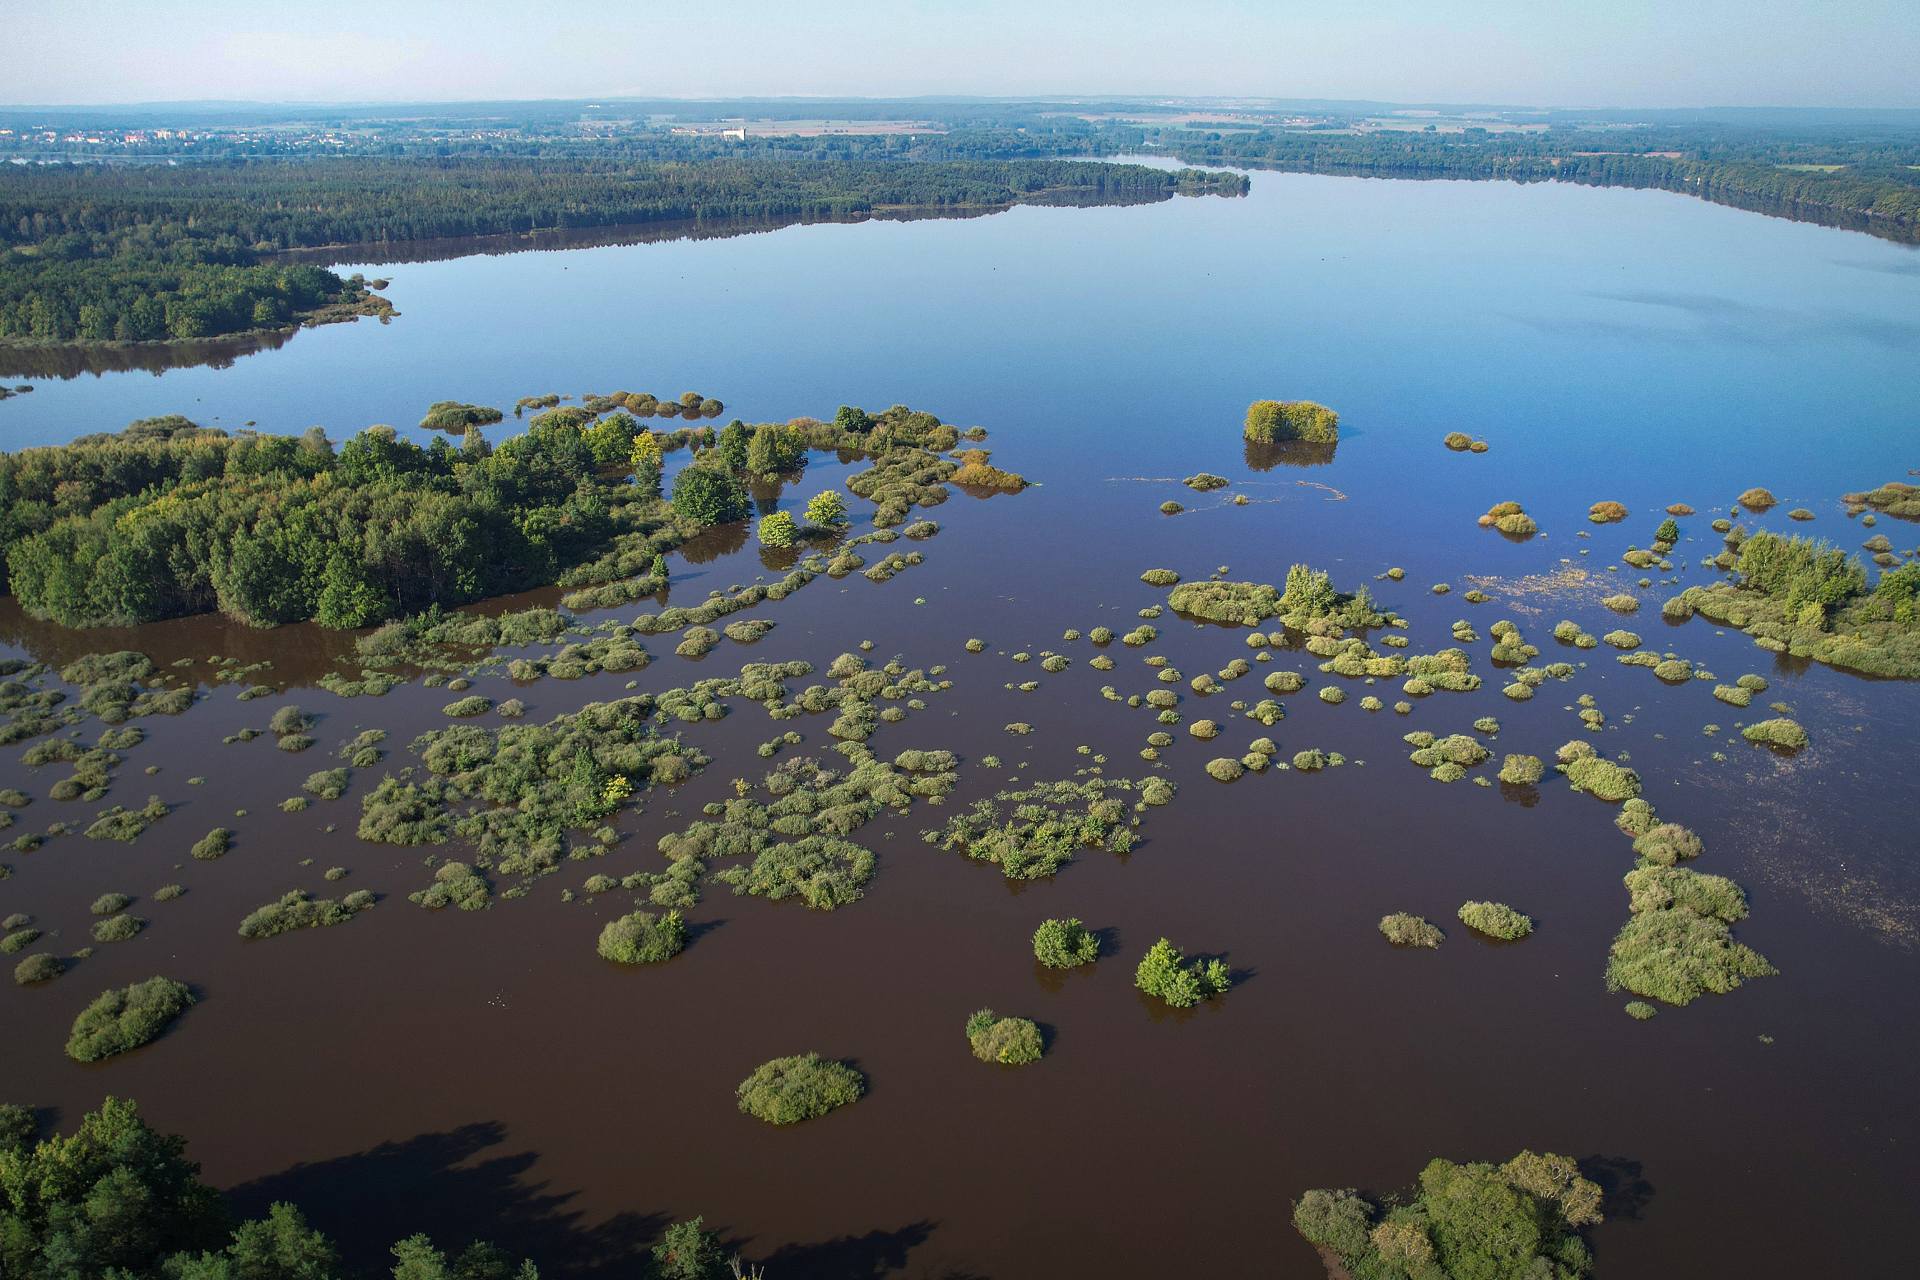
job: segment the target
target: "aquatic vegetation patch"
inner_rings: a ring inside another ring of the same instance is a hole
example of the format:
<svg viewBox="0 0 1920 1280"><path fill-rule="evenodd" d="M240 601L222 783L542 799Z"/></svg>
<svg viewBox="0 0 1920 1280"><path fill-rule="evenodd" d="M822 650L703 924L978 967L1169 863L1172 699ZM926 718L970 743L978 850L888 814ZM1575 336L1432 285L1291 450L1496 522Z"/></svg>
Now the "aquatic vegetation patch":
<svg viewBox="0 0 1920 1280"><path fill-rule="evenodd" d="M1094 963L1098 958L1100 947L1099 937L1087 929L1076 916L1062 919L1046 919L1036 929L1032 942L1035 959L1047 968L1064 969Z"/></svg>
<svg viewBox="0 0 1920 1280"><path fill-rule="evenodd" d="M1271 444L1295 440L1327 444L1338 443L1338 414L1326 406L1310 401L1258 400L1249 405L1242 434L1246 441L1256 444Z"/></svg>
<svg viewBox="0 0 1920 1280"><path fill-rule="evenodd" d="M1590 1272L1592 1259L1579 1231L1602 1220L1603 1189L1582 1177L1572 1157L1524 1151L1501 1166L1433 1160L1421 1172L1414 1195L1376 1204L1352 1190L1310 1190L1293 1204L1294 1229L1351 1276L1389 1278L1470 1277L1481 1280L1526 1276L1547 1280L1578 1280Z"/></svg>
<svg viewBox="0 0 1920 1280"><path fill-rule="evenodd" d="M69 1057L86 1064L140 1047L159 1037L195 1000L187 985L158 976L121 988L104 992L76 1017L66 1046Z"/></svg>
<svg viewBox="0 0 1920 1280"><path fill-rule="evenodd" d="M1444 939L1444 933L1424 918L1404 912L1396 912L1383 917L1378 926L1380 932L1391 943L1397 946L1415 948L1437 948Z"/></svg>
<svg viewBox="0 0 1920 1280"><path fill-rule="evenodd" d="M970 1016L966 1023L965 1030L973 1055L982 1061L1004 1065L1025 1065L1039 1060L1044 1052L1044 1042L1038 1026L1030 1020L1016 1017L997 1017L992 1010L983 1008Z"/></svg>
<svg viewBox="0 0 1920 1280"><path fill-rule="evenodd" d="M1174 1008L1189 1008L1205 999L1225 994L1232 985L1231 973L1224 961L1217 958L1188 960L1182 950L1163 936L1151 946L1136 968L1135 987L1148 995L1159 998Z"/></svg>
<svg viewBox="0 0 1920 1280"><path fill-rule="evenodd" d="M1805 729L1798 722L1786 717L1778 717L1749 725L1743 728L1742 735L1747 741L1767 746L1786 753L1794 753L1807 748L1809 737Z"/></svg>
<svg viewBox="0 0 1920 1280"><path fill-rule="evenodd" d="M772 1059L755 1069L736 1089L739 1111L771 1124L784 1125L821 1117L840 1107L856 1102L865 1092L865 1078L851 1066L810 1053Z"/></svg>
<svg viewBox="0 0 1920 1280"><path fill-rule="evenodd" d="M375 898L371 891L361 890L350 893L340 900L315 899L303 891L293 889L274 902L258 908L244 917L237 931L243 938L261 939L296 930L344 924L374 904Z"/></svg>
<svg viewBox="0 0 1920 1280"><path fill-rule="evenodd" d="M1461 922L1478 932L1503 941L1516 941L1529 935L1533 929L1533 919L1503 903L1484 901L1468 901L1460 907L1457 914Z"/></svg>
<svg viewBox="0 0 1920 1280"><path fill-rule="evenodd" d="M1053 875L1081 849L1102 849L1121 854L1132 848L1140 820L1124 798L1136 785L1124 779L1089 778L1079 781L1040 782L983 799L948 820L944 828L924 833L927 842L947 851L961 850L970 858L995 864L1008 879L1035 879ZM1142 782L1143 803L1150 804L1144 793L1148 782Z"/></svg>
<svg viewBox="0 0 1920 1280"><path fill-rule="evenodd" d="M687 930L684 920L678 910L670 910L657 917L641 910L610 920L602 929L596 945L598 954L608 961L624 965L634 965L663 963L681 952L685 946Z"/></svg>

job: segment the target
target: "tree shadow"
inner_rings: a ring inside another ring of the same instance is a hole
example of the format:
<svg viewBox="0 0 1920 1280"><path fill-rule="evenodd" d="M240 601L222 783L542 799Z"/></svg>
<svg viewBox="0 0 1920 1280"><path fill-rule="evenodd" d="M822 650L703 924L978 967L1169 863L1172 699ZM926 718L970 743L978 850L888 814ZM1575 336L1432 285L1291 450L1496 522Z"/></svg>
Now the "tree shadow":
<svg viewBox="0 0 1920 1280"><path fill-rule="evenodd" d="M1603 1194L1601 1212L1606 1220L1638 1220L1655 1195L1653 1186L1644 1179L1642 1163L1623 1157L1596 1155L1578 1160L1580 1174L1600 1187Z"/></svg>
<svg viewBox="0 0 1920 1280"><path fill-rule="evenodd" d="M844 1236L817 1243L784 1245L762 1261L768 1275L782 1280L872 1280L906 1268L909 1253L927 1241L938 1223L923 1219L889 1231L876 1229L859 1236ZM958 1280L958 1273L947 1271L946 1275Z"/></svg>
<svg viewBox="0 0 1920 1280"><path fill-rule="evenodd" d="M534 1259L544 1274L594 1280L625 1280L670 1221L664 1214L625 1213L589 1226L569 1204L575 1193L550 1193L546 1183L524 1180L537 1157L534 1152L482 1155L505 1141L506 1129L495 1121L383 1144L358 1153L296 1166L231 1189L228 1194L237 1216L262 1217L275 1201L297 1203L312 1225L334 1239L350 1272L382 1273L391 1266L390 1245L415 1233L425 1232L443 1249L463 1248L471 1239L485 1239L516 1256Z"/></svg>

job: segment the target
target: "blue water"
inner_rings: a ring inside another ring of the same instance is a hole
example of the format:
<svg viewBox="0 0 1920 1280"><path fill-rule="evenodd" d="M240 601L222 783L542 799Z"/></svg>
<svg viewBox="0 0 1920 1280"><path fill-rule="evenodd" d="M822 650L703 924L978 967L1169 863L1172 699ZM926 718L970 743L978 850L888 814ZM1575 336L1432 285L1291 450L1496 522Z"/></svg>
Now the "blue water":
<svg viewBox="0 0 1920 1280"><path fill-rule="evenodd" d="M1343 413L1344 449L1384 465L1456 428L1491 440L1506 487L1523 474L1535 499L1605 481L1611 498L1665 504L1674 485L1722 498L1761 482L1790 505L1885 481L1920 463L1920 253L1856 233L1798 224L1655 192L1258 174L1247 199L1181 199L1150 207L1017 210L972 220L800 227L745 237L352 268L390 277L400 320L316 329L226 368L82 376L0 404L0 445L47 444L151 414L181 411L204 423L295 432L318 422L338 437L373 422L414 423L430 401L449 397L506 405L528 393L700 389L750 420L828 413L842 401L923 405L957 422L988 424L1030 471L1083 474L1091 451L1138 473L1192 467L1195 432L1232 442L1247 401L1266 396L1322 399ZM1461 484L1493 484L1494 468L1460 469Z"/></svg>

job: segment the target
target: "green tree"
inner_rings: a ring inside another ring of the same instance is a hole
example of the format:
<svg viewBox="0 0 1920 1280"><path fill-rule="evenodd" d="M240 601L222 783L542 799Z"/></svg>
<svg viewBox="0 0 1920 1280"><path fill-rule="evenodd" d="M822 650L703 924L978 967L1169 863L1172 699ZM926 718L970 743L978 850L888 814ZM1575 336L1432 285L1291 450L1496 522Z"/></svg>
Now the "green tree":
<svg viewBox="0 0 1920 1280"><path fill-rule="evenodd" d="M683 468L674 479L672 504L677 514L698 525L709 526L744 519L748 509L748 499L745 489L733 475L716 467L699 464Z"/></svg>
<svg viewBox="0 0 1920 1280"><path fill-rule="evenodd" d="M322 626L339 629L366 627L381 621L387 616L387 603L383 594L372 582L361 560L342 550L337 550L329 557L314 617Z"/></svg>
<svg viewBox="0 0 1920 1280"><path fill-rule="evenodd" d="M748 458L751 435L744 421L735 419L719 432L715 442L714 450L718 464L728 472L738 474L748 469Z"/></svg>
<svg viewBox="0 0 1920 1280"><path fill-rule="evenodd" d="M798 540L799 530L790 514L783 511L776 511L758 521L757 535L760 542L768 547L781 548L790 547Z"/></svg>
<svg viewBox="0 0 1920 1280"><path fill-rule="evenodd" d="M825 489L810 499L805 509L805 520L807 524L822 528L837 528L845 526L849 522L845 501L837 491Z"/></svg>

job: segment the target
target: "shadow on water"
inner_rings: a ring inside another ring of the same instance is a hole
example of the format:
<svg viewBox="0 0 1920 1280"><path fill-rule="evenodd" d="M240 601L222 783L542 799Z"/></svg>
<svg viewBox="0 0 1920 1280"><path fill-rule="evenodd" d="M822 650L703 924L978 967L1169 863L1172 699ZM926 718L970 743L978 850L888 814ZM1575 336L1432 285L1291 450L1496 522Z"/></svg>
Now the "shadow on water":
<svg viewBox="0 0 1920 1280"><path fill-rule="evenodd" d="M539 1157L536 1152L504 1152L508 1129L499 1122L476 1122L443 1132L426 1133L334 1159L302 1164L232 1188L227 1194L237 1216L262 1217L276 1201L296 1202L314 1227L339 1242L348 1271L382 1272L391 1265L390 1244L417 1233L427 1234L439 1248L451 1252L478 1238L536 1262L544 1276L583 1280L622 1280L647 1271L650 1249L673 1220L665 1213L624 1212L592 1224L572 1204L577 1192L557 1192L527 1175ZM858 1280L897 1272L907 1266L908 1254L929 1240L937 1224L923 1219L895 1229L782 1246L764 1261L767 1271L786 1280ZM746 1254L751 1241L728 1239L728 1248Z"/></svg>

